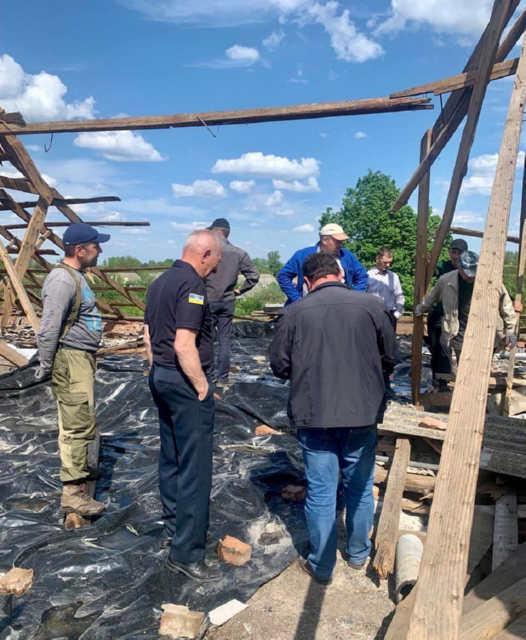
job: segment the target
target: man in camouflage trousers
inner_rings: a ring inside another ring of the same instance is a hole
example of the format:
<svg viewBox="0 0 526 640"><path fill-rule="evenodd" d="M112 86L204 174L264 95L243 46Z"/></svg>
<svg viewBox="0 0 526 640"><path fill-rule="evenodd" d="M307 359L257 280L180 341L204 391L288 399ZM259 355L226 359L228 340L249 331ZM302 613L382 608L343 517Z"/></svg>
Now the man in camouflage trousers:
<svg viewBox="0 0 526 640"><path fill-rule="evenodd" d="M65 257L46 277L42 289L43 313L37 339L40 363L35 375L38 381L51 372L53 394L57 402L59 435L58 439L61 463L60 478L63 484L61 506L66 512L75 512L83 516L96 515L104 509L104 504L95 500L88 495L86 483L94 469L88 468L88 447L95 441L96 435L94 392L95 354L102 336L102 323L93 294L83 274L83 270L96 264L98 256L102 251L100 244L109 240L110 236L106 234L99 234L95 228L83 223L72 223L63 235Z"/></svg>

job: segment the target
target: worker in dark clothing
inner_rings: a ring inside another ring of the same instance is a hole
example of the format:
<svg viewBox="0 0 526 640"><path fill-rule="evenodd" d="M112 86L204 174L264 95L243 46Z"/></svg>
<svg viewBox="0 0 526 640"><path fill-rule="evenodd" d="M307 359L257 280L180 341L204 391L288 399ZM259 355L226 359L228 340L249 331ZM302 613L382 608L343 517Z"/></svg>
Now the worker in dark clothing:
<svg viewBox="0 0 526 640"><path fill-rule="evenodd" d="M216 386L220 388L228 382L230 363L232 319L234 314L235 298L252 289L259 280L259 273L247 253L229 242L230 226L229 221L223 218L218 218L212 224L209 229L220 237L222 244L222 258L215 271L208 276L206 280L207 294L214 325L214 330L217 334L218 340L218 355L215 370ZM245 278L244 284L237 289L237 283L240 272Z"/></svg>
<svg viewBox="0 0 526 640"><path fill-rule="evenodd" d="M428 336L427 340L431 353L431 367L433 379L433 386L439 390L447 390L447 380L452 378L452 374L450 358L441 340L443 311L442 303L439 300L430 311L427 320ZM460 255L469 248L465 240L458 238L452 241L449 250L450 260L438 262L435 272L435 277L438 278L445 274L458 269Z"/></svg>
<svg viewBox="0 0 526 640"><path fill-rule="evenodd" d="M150 389L159 414L160 434L159 482L165 528L172 541L166 567L203 582L219 579L219 574L204 561L209 517L209 501L211 486L213 434L215 408L210 375L213 363L212 320L208 305L204 280L213 270L221 258L221 245L216 235L206 229L191 233L184 247L181 260L176 260L171 268L156 279L148 289L145 316L144 339L151 368L149 378Z"/></svg>
<svg viewBox="0 0 526 640"><path fill-rule="evenodd" d="M303 451L303 457L308 484L305 511L310 540L310 552L306 561L300 561L302 568L320 583L329 583L335 565L337 545L336 513L338 479L341 472L346 504L347 556L349 567L356 569L364 567L371 548L369 534L373 521L374 504L372 493L378 416L383 404L385 391L383 371L393 371L395 356L395 335L388 311L383 302L374 296L351 290L341 281L342 271L334 257L326 253L312 253L302 264L302 272L309 291L308 295L282 310L270 351L270 363L275 376L290 380L288 415Z"/></svg>

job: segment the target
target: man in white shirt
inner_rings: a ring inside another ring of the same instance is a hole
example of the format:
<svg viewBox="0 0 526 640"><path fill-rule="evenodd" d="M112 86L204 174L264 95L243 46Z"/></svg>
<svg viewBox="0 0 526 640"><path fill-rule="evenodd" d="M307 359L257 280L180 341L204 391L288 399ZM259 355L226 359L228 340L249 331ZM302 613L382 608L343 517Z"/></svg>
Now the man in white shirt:
<svg viewBox="0 0 526 640"><path fill-rule="evenodd" d="M393 261L392 251L388 248L382 246L378 251L376 257L376 266L368 271L368 285L367 292L381 298L389 311L392 323L395 330L398 318L403 314L405 300L398 275L389 269Z"/></svg>

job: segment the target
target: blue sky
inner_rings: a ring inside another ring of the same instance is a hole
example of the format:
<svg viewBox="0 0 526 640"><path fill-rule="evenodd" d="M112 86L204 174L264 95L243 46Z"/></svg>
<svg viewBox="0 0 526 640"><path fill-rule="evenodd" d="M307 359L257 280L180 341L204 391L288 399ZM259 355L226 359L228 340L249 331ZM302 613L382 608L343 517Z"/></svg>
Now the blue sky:
<svg viewBox="0 0 526 640"><path fill-rule="evenodd" d="M223 110L376 97L460 72L488 19L492 3L488 0L370 0L366 3L305 0L97 0L86 3L29 0L24 3L5 3L0 31L4 49L0 53L0 107L20 110L28 121ZM416 167L421 136L439 115L440 99L432 98L436 110L213 128L216 138L203 128L96 134L57 134L48 153L49 135L23 137L38 167L65 196L119 195L123 202L75 207L84 220L151 220L151 228L112 229L112 241L105 246L105 255L132 255L145 260L178 256L187 233L218 217L227 217L232 225L231 240L257 257L277 248L285 260L297 248L315 243L319 215L328 207L338 208L345 191L370 169L386 172L402 187ZM507 108L513 84L508 78L490 84L454 224L482 230ZM438 214L442 211L459 141L457 133L431 171L431 204ZM520 170L509 231L518 231ZM2 225L14 221L9 213L0 212ZM0 173L13 176L11 165L3 164ZM50 210L49 220L62 220L61 215Z"/></svg>

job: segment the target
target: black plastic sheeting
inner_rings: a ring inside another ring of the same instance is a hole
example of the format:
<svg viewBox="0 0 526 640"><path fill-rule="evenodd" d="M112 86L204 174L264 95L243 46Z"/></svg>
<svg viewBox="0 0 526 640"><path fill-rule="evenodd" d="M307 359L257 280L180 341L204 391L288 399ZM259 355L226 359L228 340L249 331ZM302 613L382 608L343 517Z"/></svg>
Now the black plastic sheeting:
<svg viewBox="0 0 526 640"><path fill-rule="evenodd" d="M162 602L185 604L196 610L207 611L235 597L245 602L259 586L281 572L307 544L302 505L284 503L279 495L283 485L303 480L300 449L293 434L254 437L253 428L263 421L287 430L286 405L287 387L273 379L267 365L253 354L265 354L268 344L267 330L257 329L235 340L234 362L240 367L239 380L216 404L214 465L208 557L214 559L217 540L228 533L252 545L252 560L242 568L222 564L223 578L217 583L202 585L164 568L167 550L161 519L157 467L159 441L157 415L148 388L145 361L135 356L112 356L99 362L96 379L97 419L101 435L100 464L101 476L97 483L97 499L110 501L105 513L88 527L65 532L59 505L59 494L56 410L48 382L34 385L31 367L0 377L0 570L7 571L13 566L35 569L35 580L31 589L20 598L0 597L0 639L89 640L157 638Z"/></svg>

